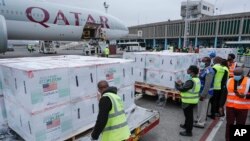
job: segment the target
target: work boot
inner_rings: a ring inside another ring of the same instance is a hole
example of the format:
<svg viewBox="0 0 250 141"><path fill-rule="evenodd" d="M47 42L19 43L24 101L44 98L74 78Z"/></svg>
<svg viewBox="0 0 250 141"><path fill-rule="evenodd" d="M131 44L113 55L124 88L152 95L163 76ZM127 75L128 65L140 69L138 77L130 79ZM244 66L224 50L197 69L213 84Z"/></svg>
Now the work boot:
<svg viewBox="0 0 250 141"><path fill-rule="evenodd" d="M180 124L180 127L184 129L186 129L185 125L184 124Z"/></svg>
<svg viewBox="0 0 250 141"><path fill-rule="evenodd" d="M207 115L207 117L211 118L211 119L215 120L215 115Z"/></svg>
<svg viewBox="0 0 250 141"><path fill-rule="evenodd" d="M203 125L197 122L198 123L194 123L193 126L193 127L200 128L204 128L205 127L204 123Z"/></svg>
<svg viewBox="0 0 250 141"><path fill-rule="evenodd" d="M187 136L191 137L192 135L192 133L189 133L185 131L183 131L179 133L181 136Z"/></svg>

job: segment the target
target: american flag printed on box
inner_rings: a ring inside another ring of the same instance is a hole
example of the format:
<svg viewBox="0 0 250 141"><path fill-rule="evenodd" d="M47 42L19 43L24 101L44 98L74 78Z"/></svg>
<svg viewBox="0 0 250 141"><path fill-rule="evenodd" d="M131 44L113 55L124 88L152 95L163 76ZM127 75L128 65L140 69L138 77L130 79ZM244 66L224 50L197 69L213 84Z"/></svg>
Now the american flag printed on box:
<svg viewBox="0 0 250 141"><path fill-rule="evenodd" d="M114 74L113 73L109 73L107 74L106 75L106 80L110 80L114 79Z"/></svg>
<svg viewBox="0 0 250 141"><path fill-rule="evenodd" d="M56 118L58 119L51 120L46 123L47 129L55 128L56 127L60 125L60 118Z"/></svg>
<svg viewBox="0 0 250 141"><path fill-rule="evenodd" d="M47 92L57 90L57 83L54 82L52 83L43 84L43 92Z"/></svg>

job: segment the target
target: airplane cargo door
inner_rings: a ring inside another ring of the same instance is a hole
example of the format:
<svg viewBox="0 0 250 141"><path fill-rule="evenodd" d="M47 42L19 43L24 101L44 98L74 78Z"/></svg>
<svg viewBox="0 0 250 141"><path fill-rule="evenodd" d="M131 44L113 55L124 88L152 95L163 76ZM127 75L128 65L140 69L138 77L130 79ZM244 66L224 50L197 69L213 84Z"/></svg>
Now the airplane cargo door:
<svg viewBox="0 0 250 141"><path fill-rule="evenodd" d="M100 24L96 24L90 23L92 24L86 24L83 30L82 38L83 40L94 39L99 39L101 36L102 35L101 30L101 26Z"/></svg>

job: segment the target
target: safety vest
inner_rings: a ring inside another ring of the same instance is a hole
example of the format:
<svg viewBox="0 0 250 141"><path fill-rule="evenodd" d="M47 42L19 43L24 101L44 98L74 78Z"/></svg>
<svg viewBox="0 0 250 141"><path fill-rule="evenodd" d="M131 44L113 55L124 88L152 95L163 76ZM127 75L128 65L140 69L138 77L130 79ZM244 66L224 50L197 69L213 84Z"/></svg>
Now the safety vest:
<svg viewBox="0 0 250 141"><path fill-rule="evenodd" d="M227 101L226 106L229 107L239 109L250 109L250 101L249 99L239 98L239 97L235 95L234 90L234 86L235 80L232 78L230 78L227 84L228 93L227 97ZM244 77L240 86L237 86L237 90L239 93L240 94L244 94L244 95L248 94L250 83L250 81L248 77Z"/></svg>
<svg viewBox="0 0 250 141"><path fill-rule="evenodd" d="M244 52L245 57L246 56L250 56L250 49L247 49L245 54Z"/></svg>
<svg viewBox="0 0 250 141"><path fill-rule="evenodd" d="M209 67L204 69L200 71L200 75L199 76L201 84L200 92L201 94L204 88L206 77L207 74L212 74L213 75L213 79L210 86L208 93L208 94L212 96L213 94L213 89L214 79L214 75L215 73L213 69L209 66Z"/></svg>
<svg viewBox="0 0 250 141"><path fill-rule="evenodd" d="M225 71L221 65L217 64L216 63L213 67L216 71L216 73L214 79L214 90L221 90L221 82Z"/></svg>
<svg viewBox="0 0 250 141"><path fill-rule="evenodd" d="M182 103L193 104L197 104L199 100L199 93L201 86L201 84L199 78L192 78L193 84L194 84L192 89L191 89L186 92L181 92L181 97Z"/></svg>
<svg viewBox="0 0 250 141"><path fill-rule="evenodd" d="M101 141L120 141L128 139L130 136L130 131L127 122L126 115L125 115L123 103L121 99L118 95L111 93L106 93L102 96L108 96L112 103L112 109L110 110L108 120L106 125L102 133Z"/></svg>
<svg viewBox="0 0 250 141"><path fill-rule="evenodd" d="M228 74L228 78L229 76L229 69L225 66L223 66L223 68Z"/></svg>
<svg viewBox="0 0 250 141"><path fill-rule="evenodd" d="M109 48L105 48L104 50L104 54L107 55L109 55Z"/></svg>
<svg viewBox="0 0 250 141"><path fill-rule="evenodd" d="M233 77L234 75L234 71L236 67L236 62L231 63L233 64L229 64L229 77Z"/></svg>

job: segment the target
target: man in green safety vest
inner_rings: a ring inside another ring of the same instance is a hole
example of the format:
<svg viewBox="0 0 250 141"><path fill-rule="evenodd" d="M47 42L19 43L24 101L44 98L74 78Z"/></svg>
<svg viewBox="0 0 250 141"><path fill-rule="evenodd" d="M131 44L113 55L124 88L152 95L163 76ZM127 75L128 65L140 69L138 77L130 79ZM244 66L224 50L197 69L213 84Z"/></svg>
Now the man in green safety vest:
<svg viewBox="0 0 250 141"><path fill-rule="evenodd" d="M99 103L99 111L96 123L93 131L91 135L91 140L93 141L97 141L101 134L100 141L122 141L128 139L130 136L130 131L127 122L126 116L124 110L123 102L120 97L116 94L117 92L117 88L113 87L109 87L108 82L106 81L100 81L98 84L98 90L101 95L101 97Z"/></svg>
<svg viewBox="0 0 250 141"><path fill-rule="evenodd" d="M176 89L180 91L181 92L181 96L182 106L184 112L185 118L185 123L180 125L181 128L185 129L185 131L181 132L180 133L181 136L192 136L193 122L194 122L193 117L193 108L198 104L199 98L199 92L201 87L201 83L199 78L197 76L199 72L199 70L197 66L193 66L193 65L188 68L187 73L189 76L189 80L188 80L183 84L179 79L176 83Z"/></svg>
<svg viewBox="0 0 250 141"><path fill-rule="evenodd" d="M221 58L217 56L217 57L214 58L214 64L213 68L215 72L214 83L214 92L213 96L210 100L211 106L211 115L209 115L210 118L215 119L215 116L218 115L219 115L219 107L222 95L222 90L224 86L222 86L222 84L224 85L227 83L222 81L226 81L228 79L224 79L223 80L224 76L227 78L228 74L225 75L226 69L225 71L224 67L220 64L222 63L222 58Z"/></svg>
<svg viewBox="0 0 250 141"><path fill-rule="evenodd" d="M105 57L109 57L110 51L108 46L104 49L104 53Z"/></svg>
<svg viewBox="0 0 250 141"><path fill-rule="evenodd" d="M30 53L34 51L34 49L32 45L28 45L27 48Z"/></svg>

